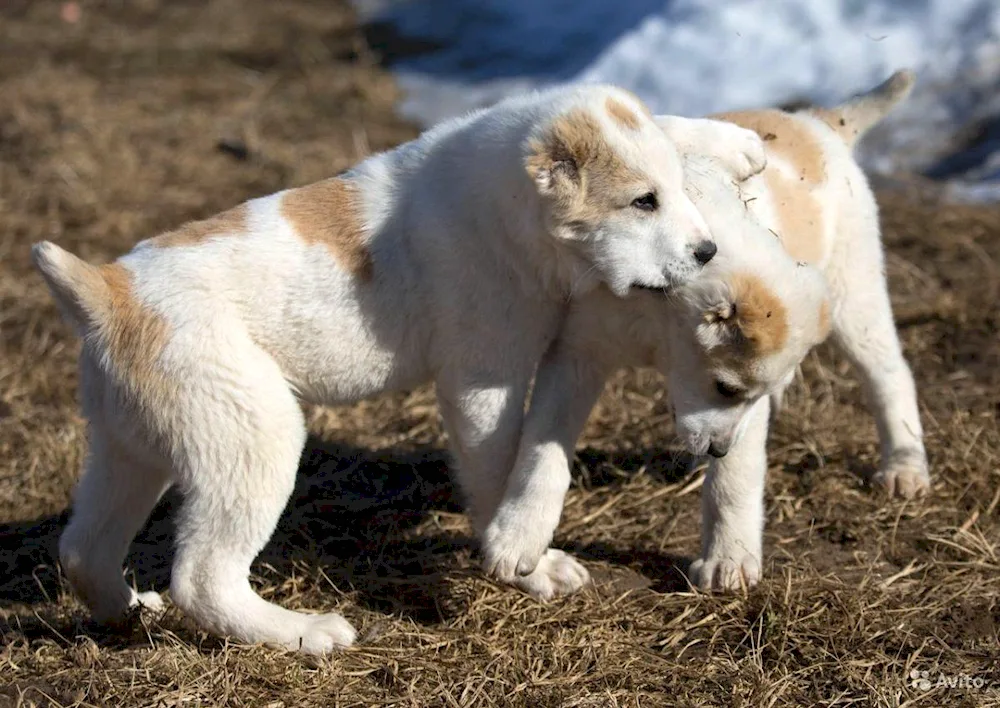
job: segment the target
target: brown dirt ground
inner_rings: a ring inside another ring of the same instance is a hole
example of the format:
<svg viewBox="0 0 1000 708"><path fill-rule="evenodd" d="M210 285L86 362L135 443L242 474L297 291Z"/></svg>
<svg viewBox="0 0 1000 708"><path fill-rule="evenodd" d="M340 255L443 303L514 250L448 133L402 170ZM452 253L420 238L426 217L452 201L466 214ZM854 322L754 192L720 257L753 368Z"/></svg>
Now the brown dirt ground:
<svg viewBox="0 0 1000 708"><path fill-rule="evenodd" d="M688 592L682 573L698 546L697 473L676 453L660 380L648 372L623 373L610 384L583 438L558 543L586 558L599 583L587 593L545 606L479 576L465 520L447 477L443 438L430 392L426 389L334 410L314 410L297 493L255 572L261 593L289 607L341 611L363 632L358 647L323 661L231 644L202 634L175 611L129 636L105 635L90 624L60 577L53 552L85 445L76 404L75 344L29 263L28 244L46 237L96 261L110 260L141 238L251 197L332 174L370 151L388 147L415 134L393 115L394 86L364 45L344 2L84 2L78 24L59 20L60 3L23 0L3 3L0 25L0 706L401 706L1000 705L1000 274L1000 211L995 207L949 207L913 189L881 192L891 285L903 341L918 380L934 476L933 493L923 502L887 502L863 482L877 463L875 430L851 373L829 347L811 355L772 436L764 583L746 596L713 596ZM166 499L137 540L129 561L139 587L167 587L173 499ZM915 690L909 671L982 678L994 687Z"/></svg>

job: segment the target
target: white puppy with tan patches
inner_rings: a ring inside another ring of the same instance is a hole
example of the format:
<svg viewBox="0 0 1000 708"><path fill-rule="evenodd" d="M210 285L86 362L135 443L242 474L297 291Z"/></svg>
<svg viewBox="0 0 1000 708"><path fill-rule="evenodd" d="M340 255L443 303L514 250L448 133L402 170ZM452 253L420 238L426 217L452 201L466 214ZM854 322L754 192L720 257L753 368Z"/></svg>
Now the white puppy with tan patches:
<svg viewBox="0 0 1000 708"><path fill-rule="evenodd" d="M509 583L531 573L547 550L561 514L575 442L609 373L622 366L655 366L665 374L679 432L692 453L713 455L703 490L703 534L701 554L690 568L690 580L699 587L730 590L757 583L761 572L768 418L805 354L831 331L860 373L874 409L882 445L882 466L877 478L890 491L907 498L928 488L929 480L913 379L901 352L887 293L876 203L866 179L851 155L854 142L909 92L914 77L904 70L863 96L834 109L814 109L793 114L776 111L753 111L719 117L757 131L767 144L768 165L762 174L735 186L716 166L699 159L688 160L686 188L718 239L719 254L696 281L675 291L669 303L648 296L622 301L599 289L575 301L562 331L540 367L520 449L501 504L485 535L486 568Z"/></svg>
<svg viewBox="0 0 1000 708"><path fill-rule="evenodd" d="M716 153L738 180L763 167L763 144L755 133L721 122L665 119L658 125L635 96L609 86L586 86L526 95L442 125L390 152L372 157L338 178L251 201L225 213L148 240L114 263L96 268L48 242L36 245L33 256L61 309L83 340L80 369L83 409L89 424L90 454L77 491L72 518L59 543L65 575L99 622L120 623L134 605L159 606L156 593L136 594L122 579L122 564L130 541L165 490L176 484L184 494L171 585L171 599L203 627L217 634L319 654L352 644L356 632L341 615L292 613L259 597L248 582L250 565L269 538L292 489L306 430L300 400L331 405L434 381L474 527L481 533L500 500L521 431L525 393L537 362L558 331L570 295L602 284L619 297L638 287L668 288L689 281L716 252L708 228L684 192L678 147ZM587 580L586 572L573 558L553 549L537 559L535 570L517 582L531 593L572 592Z"/></svg>

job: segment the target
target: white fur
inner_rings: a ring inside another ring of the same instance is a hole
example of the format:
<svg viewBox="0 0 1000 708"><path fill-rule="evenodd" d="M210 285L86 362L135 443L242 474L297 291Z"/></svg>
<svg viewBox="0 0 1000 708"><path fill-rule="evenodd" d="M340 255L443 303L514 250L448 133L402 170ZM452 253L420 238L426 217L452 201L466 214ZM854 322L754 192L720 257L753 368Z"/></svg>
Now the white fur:
<svg viewBox="0 0 1000 708"><path fill-rule="evenodd" d="M856 366L869 393L882 444L882 466L877 478L893 492L908 496L926 489L929 480L913 379L904 360L890 311L875 199L848 146L816 117L800 116L821 145L828 179L815 193L825 211L822 255L815 268L794 263L778 244L776 203L762 176L726 189L727 177L702 160L690 160L686 177L687 191L706 218L718 242L719 254L698 280L679 291L673 303L655 303L644 297L621 301L598 290L575 301L560 336L543 359L516 462L503 501L485 534L485 565L497 578L520 585L546 550L559 521L575 442L609 373L622 366L655 366L665 374L680 433L692 452L703 455L713 441L730 450L726 456L711 461L703 490L703 538L701 555L690 567L690 579L697 587L729 590L755 584L761 577L764 487L768 417L808 349L823 336L817 332L818 304L829 295L834 338ZM735 372L709 370L702 352L716 334L699 316L714 302L723 302L727 273L746 269L761 276L786 305L790 319L790 338L783 351L757 364L753 381L740 380ZM723 398L714 388L720 375L746 391L743 399L734 402ZM772 156L767 169L794 170Z"/></svg>
<svg viewBox="0 0 1000 708"><path fill-rule="evenodd" d="M167 248L145 241L119 261L129 271L136 300L166 323L170 336L154 367L171 384L171 398L152 407L124 396L112 362L79 321L86 342L81 366L84 405L91 427L91 455L76 497L73 518L61 541L61 559L74 586L100 621L117 622L137 603L156 604L126 588L120 569L129 541L167 487L178 484L186 499L178 524L178 552L171 583L172 600L204 627L221 635L320 654L353 643L356 633L340 614L310 615L288 611L259 598L248 583L249 566L269 538L290 493L306 429L297 399L335 405L433 380L475 529L482 533L500 500L521 432L525 394L537 362L559 330L569 297L602 285L623 297L637 284L658 287L685 283L699 270L692 249L709 235L699 213L682 190L680 161L669 131L685 129L682 119L662 129L649 120L632 132L615 125L603 108L609 96L642 113L634 97L612 88L596 86L531 94L444 124L396 150L369 159L345 175L361 193L365 238L374 268L370 283L345 270L323 245L307 245L281 215L283 192L248 203L249 233ZM530 180L524 165L529 142L571 109L587 110L597 120L612 151L645 176L662 205L655 213L641 212L625 203L592 227L554 222L544 194L550 175ZM706 141L701 150L718 153L738 179L764 166L762 145L749 132L724 123L700 123L682 139ZM572 591L586 581L586 572L564 553L544 550L520 585L540 598ZM84 266L50 244L41 244L34 254L58 299L72 298L70 271Z"/></svg>

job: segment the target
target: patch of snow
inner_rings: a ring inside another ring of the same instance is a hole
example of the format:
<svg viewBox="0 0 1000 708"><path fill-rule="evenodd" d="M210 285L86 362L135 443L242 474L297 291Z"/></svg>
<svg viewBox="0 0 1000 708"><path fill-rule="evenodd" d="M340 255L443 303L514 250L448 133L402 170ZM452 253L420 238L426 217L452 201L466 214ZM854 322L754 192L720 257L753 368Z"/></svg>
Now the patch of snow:
<svg viewBox="0 0 1000 708"><path fill-rule="evenodd" d="M441 48L399 60L392 66L407 94L400 111L425 126L515 92L559 82L580 81L616 83L637 93L655 112L692 115L802 101L831 105L877 84L898 68L909 67L918 71L918 83L910 99L895 110L862 144L859 154L867 168L881 172L903 170L936 173L940 178L974 174L974 183L1000 182L1000 170L983 168L1000 152L1000 134L978 143L972 158L949 163L965 131L1000 117L1000 1L989 0L628 0L355 0L364 17L390 23L398 35L430 41ZM1000 189L991 187L979 191L992 194Z"/></svg>

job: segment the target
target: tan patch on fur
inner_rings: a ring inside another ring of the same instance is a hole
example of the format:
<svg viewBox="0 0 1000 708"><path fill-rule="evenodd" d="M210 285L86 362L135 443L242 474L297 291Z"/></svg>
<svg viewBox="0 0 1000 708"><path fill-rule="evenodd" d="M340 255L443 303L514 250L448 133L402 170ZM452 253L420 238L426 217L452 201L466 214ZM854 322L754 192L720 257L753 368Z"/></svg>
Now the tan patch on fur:
<svg viewBox="0 0 1000 708"><path fill-rule="evenodd" d="M820 119L834 131L843 141L849 145L853 145L857 139L860 131L854 126L849 123L841 109L831 109L815 107L811 107L806 112Z"/></svg>
<svg viewBox="0 0 1000 708"><path fill-rule="evenodd" d="M607 97L605 104L608 112L614 121L624 128L632 130L638 130L641 124L637 115L627 106L613 97Z"/></svg>
<svg viewBox="0 0 1000 708"><path fill-rule="evenodd" d="M155 436L161 433L157 414L173 399L176 388L159 367L159 358L169 339L169 326L163 318L136 299L132 285L132 275L124 266L114 263L91 269L88 298L90 328L85 338L84 360L92 362L91 368L103 368L120 397L117 403L136 416L144 419L150 433Z"/></svg>
<svg viewBox="0 0 1000 708"><path fill-rule="evenodd" d="M731 122L758 133L765 143L766 150L793 166L800 179L810 185L819 185L827 179L824 153L820 142L807 124L795 115L776 110L761 110L725 113L711 116L716 119Z"/></svg>
<svg viewBox="0 0 1000 708"><path fill-rule="evenodd" d="M176 421L179 380L167 376L160 363L160 358L169 340L170 328L166 320L136 298L131 273L119 263L97 267L86 266L87 291L84 295L89 315L81 359L81 382L87 402L101 417L109 408L118 412L113 419L135 421L135 430L146 443L163 452L169 451L172 421ZM104 381L110 384L111 401L106 401Z"/></svg>
<svg viewBox="0 0 1000 708"><path fill-rule="evenodd" d="M778 221L779 237L785 250L798 261L817 264L823 256L823 237L824 223L821 205L808 186L787 176L777 167L765 168L763 176L771 196Z"/></svg>
<svg viewBox="0 0 1000 708"><path fill-rule="evenodd" d="M166 322L136 299L132 289L130 272L122 265L115 263L99 268L106 285L109 297L108 302L109 311L100 326L100 332L106 343L109 356L116 367L120 367L127 378L144 388L152 385L159 377L156 362L167 341L169 329Z"/></svg>
<svg viewBox="0 0 1000 708"><path fill-rule="evenodd" d="M289 191L282 199L281 213L306 244L320 244L326 247L336 260L348 271L364 281L369 281L373 276L373 263L365 239L365 233L355 186L348 180L333 178Z"/></svg>
<svg viewBox="0 0 1000 708"><path fill-rule="evenodd" d="M739 329L742 344L749 349L751 355L757 358L764 357L778 352L785 346L788 336L788 321L785 306L774 293L758 276L747 273L739 273L732 278L730 285L735 310L731 317L731 324Z"/></svg>
<svg viewBox="0 0 1000 708"><path fill-rule="evenodd" d="M543 172L549 172L551 185L542 191L555 201L555 217L565 223L597 223L610 212L620 207L629 186L642 185L648 180L645 175L624 163L619 155L610 145L602 128L593 115L581 109L570 112L554 121L543 138L532 140L525 165L528 172L536 181Z"/></svg>
<svg viewBox="0 0 1000 708"><path fill-rule="evenodd" d="M243 234L247 231L247 208L244 203L236 207L206 219L190 222L171 232L166 233L151 239L151 243L158 247L176 247L197 245L210 238L221 236L231 236Z"/></svg>
<svg viewBox="0 0 1000 708"><path fill-rule="evenodd" d="M796 177L788 174L779 164L769 163L762 174L771 195L778 220L779 237L788 253L797 260L815 264L822 258L824 226L821 204L812 191L825 183L827 178L823 148L819 140L801 117L775 110L763 110L720 114L714 118L731 122L758 133L764 142L767 152L779 158L793 170Z"/></svg>

